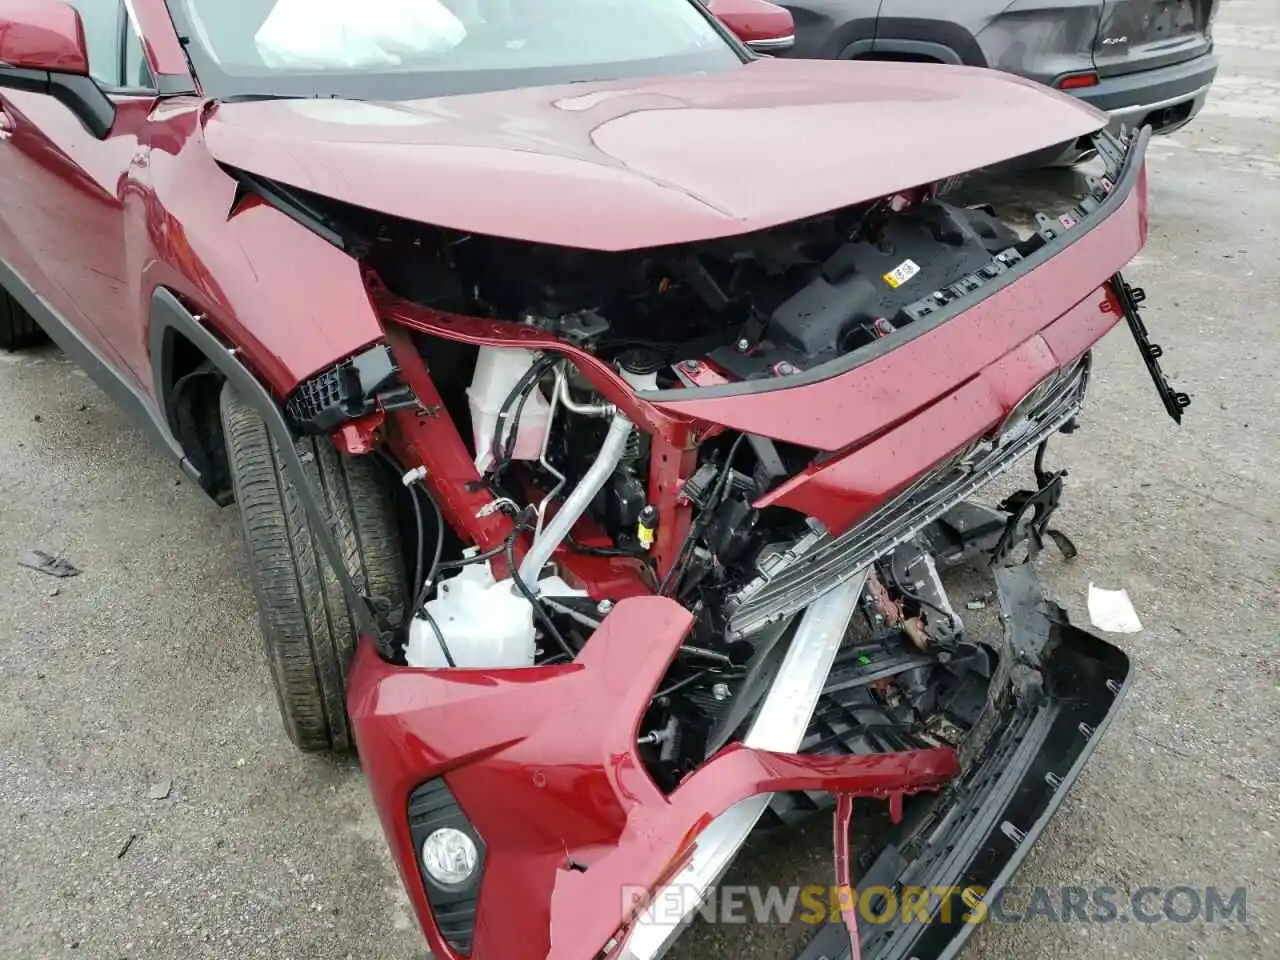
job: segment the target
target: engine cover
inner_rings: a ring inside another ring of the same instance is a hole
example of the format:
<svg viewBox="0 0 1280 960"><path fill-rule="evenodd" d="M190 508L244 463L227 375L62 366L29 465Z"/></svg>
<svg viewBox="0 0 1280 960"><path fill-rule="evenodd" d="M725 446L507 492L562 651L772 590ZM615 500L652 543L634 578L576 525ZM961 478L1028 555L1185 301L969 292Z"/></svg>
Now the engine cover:
<svg viewBox="0 0 1280 960"><path fill-rule="evenodd" d="M822 265L819 275L774 311L765 336L777 344L798 351L805 360L816 361L859 345L857 338L873 339L876 333L871 325L887 319L897 328L912 321L903 309L928 293L988 265L993 255L1016 244L1019 237L989 214L981 209L963 209L932 200L906 215L888 218L878 238L845 244Z"/></svg>

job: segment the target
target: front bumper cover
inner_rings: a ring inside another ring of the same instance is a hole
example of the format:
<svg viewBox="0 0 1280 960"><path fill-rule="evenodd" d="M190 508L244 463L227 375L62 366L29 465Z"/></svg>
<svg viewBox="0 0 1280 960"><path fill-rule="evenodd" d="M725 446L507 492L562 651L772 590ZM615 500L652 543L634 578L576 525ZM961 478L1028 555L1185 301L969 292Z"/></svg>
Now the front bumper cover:
<svg viewBox="0 0 1280 960"><path fill-rule="evenodd" d="M1070 625L1061 609L1045 600L1030 566L1000 571L998 575L1002 609L1012 645L1028 650L1040 647L1045 682L1043 699L1016 704L990 739L983 756L939 796L933 809L913 822L891 831L858 886L929 891L927 924L909 911L885 911L885 923L864 924L860 931L861 960L949 960L959 954L984 917L977 900L989 903L1003 890L1061 804L1120 708L1132 678L1129 659L1122 651L1091 634ZM829 924L818 933L796 960L848 960L853 954L843 924Z"/></svg>
<svg viewBox="0 0 1280 960"><path fill-rule="evenodd" d="M658 957L678 930L646 928L643 944L622 946L646 900L678 875L713 883L754 826L754 817L740 823L738 813L760 796L757 818L772 792L806 790L888 799L899 810L904 795L936 789L959 774L959 758L949 747L860 757L801 756L767 749L772 735L802 735L860 592L861 582L835 590L807 611L752 730L761 746L734 744L719 752L668 796L659 791L637 757L638 724L692 623L691 615L671 599L635 598L619 602L573 664L518 670L420 670L391 667L379 658L371 640L363 639L348 678L348 706L367 779L405 886L436 957L459 957L436 921L418 869L409 813L411 798L421 783L442 778L486 850L470 955L480 960L591 960L603 956Z"/></svg>
<svg viewBox="0 0 1280 960"><path fill-rule="evenodd" d="M684 924L645 922L644 901L674 882L706 892L720 877L775 792L800 791L883 798L900 814L904 795L944 789L927 824L886 846L862 885L880 878L909 886L999 889L1011 875L1071 784L1115 711L1130 672L1123 653L1067 623L1062 611L1045 601L1029 565L997 570L1007 630L989 711L958 754L949 748L841 757L796 755L863 585L856 576L814 600L802 615L788 653L746 740L721 751L668 796L658 790L636 754L639 722L691 626L692 616L672 600L649 597L621 601L572 664L506 671L427 671L393 667L378 656L373 636L363 638L348 677L348 709L368 782L406 889L436 957L512 960L525 958L657 960ZM442 782L459 813L484 846L483 868L468 931L442 930L420 872L410 813L414 795L430 782ZM955 956L974 927L938 901L929 923L867 925L861 932L862 956L927 960ZM804 960L853 956L847 930L837 924L821 932ZM1129 205L1146 134L1128 146L1129 160L1107 206ZM1078 333L1081 352L1135 302ZM1145 232L1139 203L1117 230Z"/></svg>
<svg viewBox="0 0 1280 960"><path fill-rule="evenodd" d="M424 671L390 667L365 640L350 672L349 708L371 790L405 884L436 956L459 957L437 924L420 876L408 815L412 794L425 781L443 779L486 848L470 957L648 960L662 955L684 924L651 922L644 914L645 901L672 883L710 889L746 839L772 792L802 790L887 799L898 814L904 795L944 789L915 829L887 845L860 884L997 891L1007 882L1079 773L1118 706L1131 672L1123 652L1070 625L1061 609L1045 600L1030 564L996 570L1006 634L987 716L975 728L980 753L965 758L965 776L957 753L947 748L855 757L802 756L739 743L720 752L668 797L658 792L634 753L639 719L691 624L687 611L659 597L620 602L573 665L509 671ZM860 579L823 599L797 633L781 693L765 703L752 733L765 745L768 731L804 729L861 587ZM973 930L964 905L932 898L929 922L862 925L862 957L929 960L955 956ZM852 957L848 929L836 923L820 932L801 960Z"/></svg>

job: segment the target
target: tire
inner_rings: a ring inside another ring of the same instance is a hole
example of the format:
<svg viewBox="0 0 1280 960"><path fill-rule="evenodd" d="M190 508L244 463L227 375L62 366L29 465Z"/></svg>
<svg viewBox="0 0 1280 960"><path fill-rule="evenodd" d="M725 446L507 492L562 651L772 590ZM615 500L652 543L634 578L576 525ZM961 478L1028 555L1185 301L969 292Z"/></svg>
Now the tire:
<svg viewBox="0 0 1280 960"><path fill-rule="evenodd" d="M27 312L4 290L0 290L0 349L13 350L39 343L45 339L44 332Z"/></svg>
<svg viewBox="0 0 1280 960"><path fill-rule="evenodd" d="M240 510L267 659L285 729L296 746L305 752L351 753L354 746L345 707L345 678L357 635L342 589L309 528L305 512L261 417L225 385L221 392L221 418L234 491ZM388 598L393 610L407 607L407 588L392 495L373 457L344 457L325 438L309 438L297 442L307 473L324 498L324 506L335 519L340 548L350 572L363 574L372 595Z"/></svg>

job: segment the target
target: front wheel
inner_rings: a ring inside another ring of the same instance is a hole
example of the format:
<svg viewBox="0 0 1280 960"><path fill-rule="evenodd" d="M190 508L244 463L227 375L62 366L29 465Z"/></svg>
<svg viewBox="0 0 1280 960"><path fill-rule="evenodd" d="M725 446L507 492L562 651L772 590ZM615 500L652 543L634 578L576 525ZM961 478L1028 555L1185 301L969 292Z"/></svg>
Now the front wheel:
<svg viewBox="0 0 1280 960"><path fill-rule="evenodd" d="M345 678L358 633L340 585L311 532L306 514L263 419L227 385L221 393L221 418L235 496L240 510L267 658L286 732L299 748L308 752L348 753L354 748L345 707ZM314 488L323 495L323 507L334 517L339 546L351 575L363 575L371 595L388 598L393 609L407 604L407 589L393 500L388 486L374 458L342 456L324 437L299 440L299 451Z"/></svg>

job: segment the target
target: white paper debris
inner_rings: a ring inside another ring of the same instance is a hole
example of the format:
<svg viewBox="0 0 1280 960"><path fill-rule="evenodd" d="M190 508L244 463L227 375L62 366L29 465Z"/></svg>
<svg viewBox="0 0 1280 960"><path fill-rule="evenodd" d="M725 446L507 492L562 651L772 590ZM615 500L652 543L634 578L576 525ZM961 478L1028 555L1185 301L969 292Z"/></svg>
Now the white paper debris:
<svg viewBox="0 0 1280 960"><path fill-rule="evenodd" d="M1126 590L1109 590L1097 588L1090 582L1088 593L1088 608L1090 619L1093 625L1104 632L1117 633L1137 633L1143 629L1137 613Z"/></svg>
<svg viewBox="0 0 1280 960"><path fill-rule="evenodd" d="M278 0L254 39L263 63L270 67L307 70L388 68L445 54L463 41L468 33L462 22L438 0L362 0L358 4L347 0Z"/></svg>

